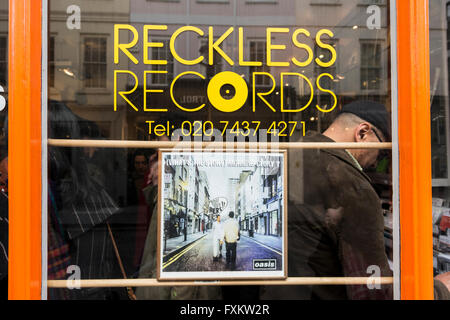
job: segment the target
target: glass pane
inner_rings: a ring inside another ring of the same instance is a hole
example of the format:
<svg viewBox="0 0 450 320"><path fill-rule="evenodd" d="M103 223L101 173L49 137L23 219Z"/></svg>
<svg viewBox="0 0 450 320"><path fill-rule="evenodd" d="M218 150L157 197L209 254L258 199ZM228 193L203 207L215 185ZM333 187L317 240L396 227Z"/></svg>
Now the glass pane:
<svg viewBox="0 0 450 320"><path fill-rule="evenodd" d="M7 106L8 96L8 8L9 10L8 1L4 1L0 3L0 12L2 12L3 19L0 19L0 300L7 300L8 296L8 228L9 224L8 217L8 131L7 120L8 110Z"/></svg>
<svg viewBox="0 0 450 320"><path fill-rule="evenodd" d="M449 114L449 55L448 46L450 40L449 36L450 6L447 1L434 0L430 2L430 48L431 126L432 175L433 187L432 191L433 199L432 209L433 217L433 264L435 277L445 282L445 277L450 279L450 233L450 209L449 144L449 127L450 123ZM435 290L440 291L439 287L435 286Z"/></svg>
<svg viewBox="0 0 450 320"><path fill-rule="evenodd" d="M289 149L286 162L276 161L267 149L276 150L280 142L372 142L389 141L391 104L390 83L389 2L333 1L187 1L109 0L106 7L104 1L50 0L50 34L55 40L48 62L56 66L50 77L55 85L49 92L49 137L55 139L172 142L258 142L258 151L241 161L221 161L215 157L239 156L222 148L196 163L197 154L170 155L168 164L158 148L84 146L74 147L49 147L49 279L67 279L76 270L81 279L122 279L121 263L127 278L156 278L159 270L174 277L187 276L239 277L276 264L275 271L286 272L289 277L370 277L374 271L383 276L392 276L392 182L390 152L373 149ZM372 290L365 286L319 286L261 287L215 287L183 288L168 287L136 288L138 299L225 299L249 296L259 299L281 298L392 299L392 285L383 285ZM50 299L128 299L125 288L50 289ZM366 13L368 5L375 5L375 14ZM115 253L115 242L120 256L120 263ZM264 269L260 279L272 271ZM66 19L61 19L61 12L68 12Z"/></svg>

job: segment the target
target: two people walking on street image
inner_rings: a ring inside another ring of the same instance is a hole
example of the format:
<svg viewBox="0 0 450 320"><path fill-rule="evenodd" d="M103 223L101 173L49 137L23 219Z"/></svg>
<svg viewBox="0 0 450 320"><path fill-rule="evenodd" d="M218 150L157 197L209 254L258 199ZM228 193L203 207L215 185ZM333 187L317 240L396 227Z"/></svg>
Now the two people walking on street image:
<svg viewBox="0 0 450 320"><path fill-rule="evenodd" d="M222 246L225 241L226 253L226 265L227 269L235 270L236 266L236 260L237 242L240 238L239 224L234 218L234 212L230 210L229 214L229 218L223 223L221 223L221 216L218 214L217 219L214 223L212 232L213 234L213 261L218 261L222 256Z"/></svg>

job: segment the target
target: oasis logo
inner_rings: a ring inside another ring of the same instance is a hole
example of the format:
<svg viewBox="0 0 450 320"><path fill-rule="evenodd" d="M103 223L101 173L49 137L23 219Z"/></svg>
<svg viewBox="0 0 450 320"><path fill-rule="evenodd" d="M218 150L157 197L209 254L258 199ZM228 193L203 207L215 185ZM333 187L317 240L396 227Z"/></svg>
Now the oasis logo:
<svg viewBox="0 0 450 320"><path fill-rule="evenodd" d="M276 259L254 259L253 262L253 270L276 270Z"/></svg>

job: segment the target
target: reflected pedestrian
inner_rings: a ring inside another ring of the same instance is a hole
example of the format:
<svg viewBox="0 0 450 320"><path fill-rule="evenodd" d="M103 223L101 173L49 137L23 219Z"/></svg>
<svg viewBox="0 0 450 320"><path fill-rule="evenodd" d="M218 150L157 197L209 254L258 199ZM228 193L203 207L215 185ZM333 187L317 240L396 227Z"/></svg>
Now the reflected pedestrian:
<svg viewBox="0 0 450 320"><path fill-rule="evenodd" d="M289 193L288 224L289 231L288 254L289 276L300 277L310 276L325 277L366 277L370 268L376 266L379 276L392 277L385 248L384 231L384 221L379 198L364 170L376 165L380 151L376 149L307 149L303 150L290 150L289 161L297 165L291 167L290 176L294 177ZM379 143L389 141L390 133L389 115L384 105L369 101L356 101L342 107L341 112L324 133L310 132L301 140L306 143ZM262 288L261 299L314 299L335 300L356 299L360 300L385 299L392 300L392 285L388 284L376 289L361 284L344 286L266 286Z"/></svg>
<svg viewBox="0 0 450 320"><path fill-rule="evenodd" d="M112 216L119 212L119 208L103 186L90 176L83 155L83 150L79 148L63 148L51 146L48 151L48 236L48 258L47 279L52 280L63 280L68 278L67 267L75 264L81 272L83 279L107 279L115 277L115 268L119 269L112 242L112 237L109 233L107 227ZM49 137L55 139L67 138L72 139L80 139L80 119L64 103L56 101L49 101ZM49 299L65 299L74 298L86 300L111 299L122 293L109 288L84 288L77 290L69 290L65 288L49 288L48 293Z"/></svg>

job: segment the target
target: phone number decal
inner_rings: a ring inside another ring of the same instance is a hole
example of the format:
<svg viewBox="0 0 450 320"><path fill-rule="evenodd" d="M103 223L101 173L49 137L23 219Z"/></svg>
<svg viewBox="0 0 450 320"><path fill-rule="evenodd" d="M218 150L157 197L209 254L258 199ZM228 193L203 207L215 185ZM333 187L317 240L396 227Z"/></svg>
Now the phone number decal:
<svg viewBox="0 0 450 320"><path fill-rule="evenodd" d="M168 121L164 123L159 123L156 121L146 121L148 128L148 133L151 135L172 137L176 132L176 135L197 137L204 136L211 137L219 134L222 136L228 135L245 136L256 136L259 130L260 133L266 131L266 134L282 137L288 137L293 135L296 130L301 130L303 135L305 135L305 121L273 121L268 128L261 128L261 121L219 121L220 126L216 128L212 121L184 121L179 128Z"/></svg>

